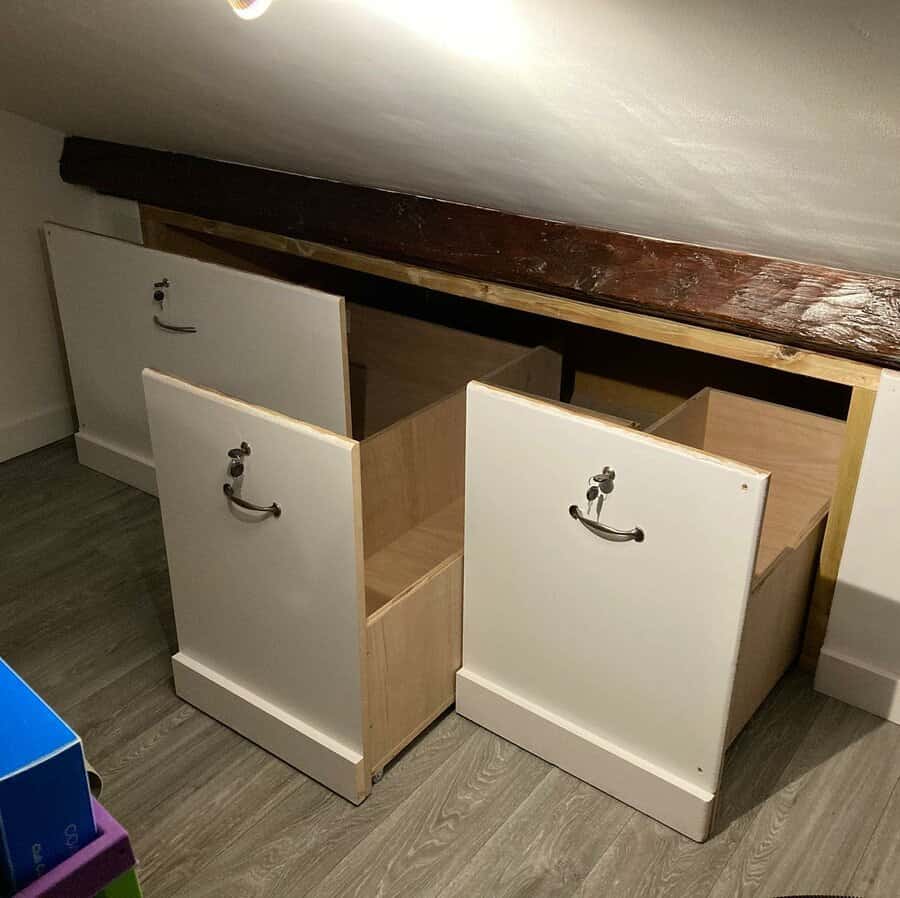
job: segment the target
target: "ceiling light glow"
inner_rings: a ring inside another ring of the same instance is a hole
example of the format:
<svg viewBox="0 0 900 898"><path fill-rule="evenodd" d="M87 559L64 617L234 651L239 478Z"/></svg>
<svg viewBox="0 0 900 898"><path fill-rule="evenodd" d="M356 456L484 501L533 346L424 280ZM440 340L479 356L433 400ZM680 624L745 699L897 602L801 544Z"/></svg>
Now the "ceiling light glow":
<svg viewBox="0 0 900 898"><path fill-rule="evenodd" d="M521 25L511 0L363 0L372 10L401 24L423 37L461 55L488 60L498 60L515 56L522 49L523 37Z"/></svg>
<svg viewBox="0 0 900 898"><path fill-rule="evenodd" d="M235 14L241 18L247 20L256 19L266 12L273 0L227 0Z"/></svg>

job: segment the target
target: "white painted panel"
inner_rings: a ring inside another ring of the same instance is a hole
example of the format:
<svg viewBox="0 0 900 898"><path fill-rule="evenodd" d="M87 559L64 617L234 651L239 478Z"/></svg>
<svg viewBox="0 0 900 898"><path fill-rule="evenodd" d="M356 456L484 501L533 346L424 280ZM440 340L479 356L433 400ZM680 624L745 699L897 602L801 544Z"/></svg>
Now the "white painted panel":
<svg viewBox="0 0 900 898"><path fill-rule="evenodd" d="M475 383L468 390L463 669L601 741L700 790L715 792L718 783L738 649L768 484L767 474L548 403ZM643 528L645 541L620 543L601 541L569 516L570 504L583 506L588 479L606 466L615 469L615 489L606 500L601 521L618 529Z"/></svg>
<svg viewBox="0 0 900 898"><path fill-rule="evenodd" d="M900 691L900 555L897 536L900 517L900 467L897 462L900 443L900 373L886 370L882 376L874 408L838 576L823 653L831 658L827 677L821 668L817 676L817 688L900 723L897 695ZM865 690L859 687L864 681L870 684ZM859 668L852 676L849 671L852 666ZM892 679L895 683L889 689L885 684ZM871 671L875 677L864 676Z"/></svg>
<svg viewBox="0 0 900 898"><path fill-rule="evenodd" d="M343 434L347 432L346 361L343 299L291 284L51 224L45 227L79 420L81 434L129 457L152 461L140 373L144 366L154 367ZM197 334L167 333L153 322L155 313L164 321L197 327ZM166 277L171 284L163 309L153 300L154 284Z"/></svg>
<svg viewBox="0 0 900 898"><path fill-rule="evenodd" d="M364 626L359 458L357 442L150 370L144 374L180 653L346 747L347 753L363 753L361 635ZM227 477L227 451L244 441L251 445L240 490L244 499L262 505L277 501L284 511L279 518L235 509L222 494Z"/></svg>
<svg viewBox="0 0 900 898"><path fill-rule="evenodd" d="M141 242L141 230L137 204L66 184L59 178L58 169L64 134L0 110L0 195L3 204L0 219L0 305L3 315L0 344L0 462L73 434L74 411L66 379L64 359L42 245L41 225L48 218Z"/></svg>

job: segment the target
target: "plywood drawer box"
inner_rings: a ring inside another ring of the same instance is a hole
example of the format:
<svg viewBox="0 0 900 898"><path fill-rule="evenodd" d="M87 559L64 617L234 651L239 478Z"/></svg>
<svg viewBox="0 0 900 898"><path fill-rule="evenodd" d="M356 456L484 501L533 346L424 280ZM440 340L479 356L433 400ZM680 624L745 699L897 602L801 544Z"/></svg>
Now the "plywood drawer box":
<svg viewBox="0 0 900 898"><path fill-rule="evenodd" d="M695 839L706 839L712 822L724 751L797 653L816 555L837 471L844 422L713 390L704 390L645 432L621 428L583 411L488 385L472 384L468 391L466 550L463 665L457 679L457 711ZM510 483L524 486L510 499Z"/></svg>
<svg viewBox="0 0 900 898"><path fill-rule="evenodd" d="M460 663L464 492L465 384L472 377L552 395L559 391L560 358L547 349L530 349L375 310L351 307L346 387L340 402L359 440L159 372L144 371L144 384L160 498L179 643L173 663L178 694L355 803L369 794L373 775L454 700L454 675Z"/></svg>

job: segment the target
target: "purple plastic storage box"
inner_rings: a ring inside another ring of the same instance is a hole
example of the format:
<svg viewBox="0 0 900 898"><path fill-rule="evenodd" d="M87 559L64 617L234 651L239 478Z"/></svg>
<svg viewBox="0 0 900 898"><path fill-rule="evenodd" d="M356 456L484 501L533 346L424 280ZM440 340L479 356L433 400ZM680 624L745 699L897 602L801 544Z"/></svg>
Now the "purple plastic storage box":
<svg viewBox="0 0 900 898"><path fill-rule="evenodd" d="M13 898L92 898L124 873L135 866L135 859L127 832L96 800L92 799L94 816L99 834L93 841L13 896Z"/></svg>

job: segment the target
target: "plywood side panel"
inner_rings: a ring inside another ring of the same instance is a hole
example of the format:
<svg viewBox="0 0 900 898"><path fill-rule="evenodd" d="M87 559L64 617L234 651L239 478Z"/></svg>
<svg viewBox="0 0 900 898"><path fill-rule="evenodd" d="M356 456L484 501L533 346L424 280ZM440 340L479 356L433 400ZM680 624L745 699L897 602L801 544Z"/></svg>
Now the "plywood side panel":
<svg viewBox="0 0 900 898"><path fill-rule="evenodd" d="M648 429L650 433L724 457L755 466L772 474L756 568L756 576L761 576L785 548L794 548L827 508L834 494L844 429L843 421L731 393L706 389L684 403Z"/></svg>
<svg viewBox="0 0 900 898"><path fill-rule="evenodd" d="M482 382L552 400L560 400L562 359L559 353L544 347L537 347L526 352L513 360L480 378Z"/></svg>
<svg viewBox="0 0 900 898"><path fill-rule="evenodd" d="M728 745L732 742L799 653L803 630L818 553L825 527L825 510L795 548L785 549L762 580L755 583L750 595L742 636L726 738Z"/></svg>
<svg viewBox="0 0 900 898"><path fill-rule="evenodd" d="M464 528L464 498L460 496L451 503L403 533L399 537L366 558L365 569L367 614L370 615L405 591L431 571L462 551Z"/></svg>
<svg viewBox="0 0 900 898"><path fill-rule="evenodd" d="M727 456L771 471L783 485L807 492L819 502L828 500L833 493L844 430L843 421L735 394L712 390L705 448L711 452Z"/></svg>
<svg viewBox="0 0 900 898"><path fill-rule="evenodd" d="M522 348L514 344L363 305L348 303L348 340L350 361L363 383L365 410L358 436L367 436L464 387L469 380L480 377L521 355Z"/></svg>
<svg viewBox="0 0 900 898"><path fill-rule="evenodd" d="M465 444L465 393L458 392L396 423L361 443L365 547L366 557L372 556L406 532L462 497L464 492ZM494 368L484 373L485 380L523 388L541 395L558 395L561 360L558 354L542 347L528 350L491 340L485 346L478 337L474 344L464 340L465 347L474 347L482 354L477 364L483 365L494 359ZM460 377L469 366L467 362L453 377ZM512 361L504 361L503 356L515 352Z"/></svg>
<svg viewBox="0 0 900 898"><path fill-rule="evenodd" d="M370 757L369 768L373 771L380 769L446 708L454 702L456 672L461 662L462 588L462 557L460 552L456 557L436 569L411 589L370 617L366 624L369 693Z"/></svg>
<svg viewBox="0 0 900 898"><path fill-rule="evenodd" d="M710 390L703 390L678 406L647 428L646 432L696 449L712 451L707 444L707 424L709 412Z"/></svg>
<svg viewBox="0 0 900 898"><path fill-rule="evenodd" d="M571 402L576 406L595 409L636 421L641 426L648 427L684 402L690 396L671 391L665 383L655 386L630 383L614 377L578 370L575 374L575 379ZM659 379L664 382L667 378L662 373Z"/></svg>
<svg viewBox="0 0 900 898"><path fill-rule="evenodd" d="M761 574L784 548L793 546L834 496L844 433L844 422L834 419L716 390L710 392L710 403L705 448L709 451L745 462L769 471L772 475L756 572Z"/></svg>
<svg viewBox="0 0 900 898"><path fill-rule="evenodd" d="M465 438L465 393L460 392L384 430L359 444L363 487L363 515L366 556L373 555L424 520L462 496L464 492Z"/></svg>

